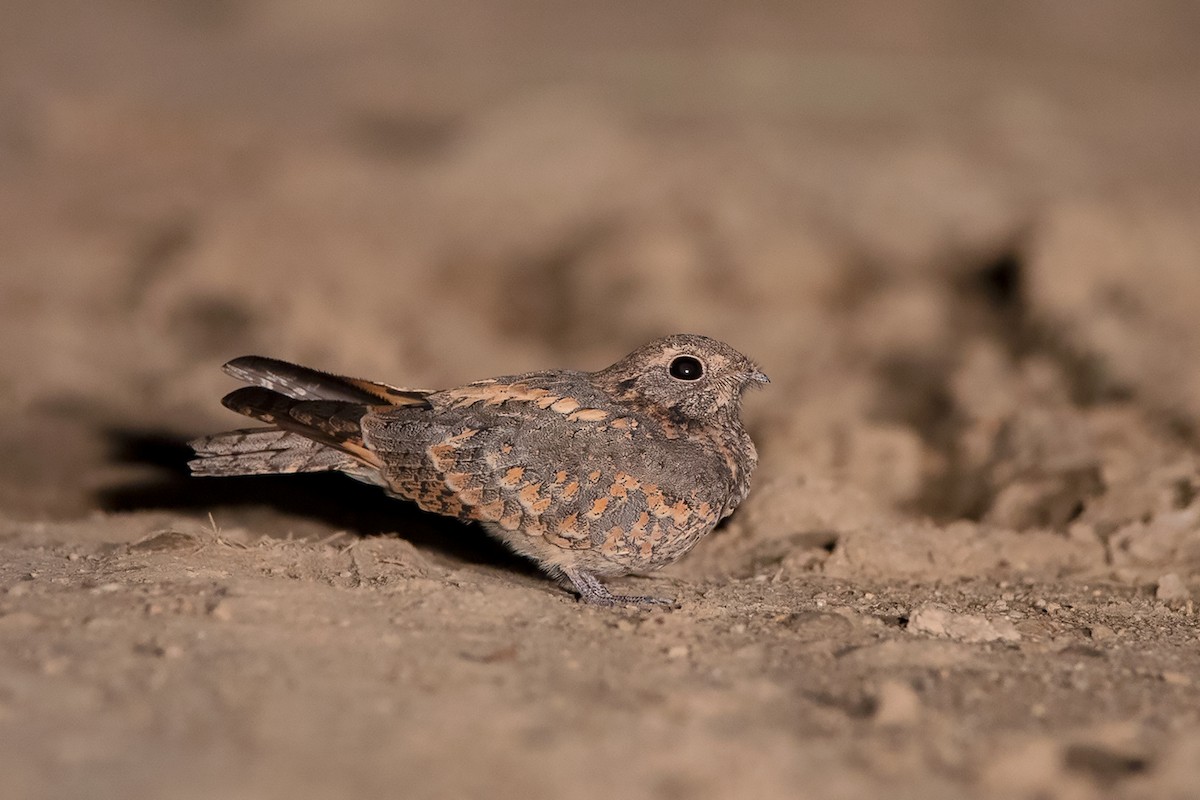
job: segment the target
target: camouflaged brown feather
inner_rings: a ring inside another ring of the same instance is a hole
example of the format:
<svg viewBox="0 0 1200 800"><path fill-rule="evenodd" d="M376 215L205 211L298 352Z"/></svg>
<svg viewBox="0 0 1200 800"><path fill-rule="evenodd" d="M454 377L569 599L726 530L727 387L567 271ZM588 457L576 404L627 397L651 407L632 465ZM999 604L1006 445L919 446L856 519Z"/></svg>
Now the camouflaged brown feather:
<svg viewBox="0 0 1200 800"><path fill-rule="evenodd" d="M197 476L335 470L377 485L434 513L480 522L496 536L572 586L584 600L595 603L666 602L654 598L614 596L596 578L656 569L681 557L743 500L758 456L740 420L741 393L749 385L768 380L751 361L724 343L703 336L680 334L652 341L608 368L594 373L559 370L490 379L440 391L411 390L328 374L271 359L244 356L225 366L230 374L253 385L227 395L225 406L272 426L221 434L192 443L199 457L191 463Z"/></svg>

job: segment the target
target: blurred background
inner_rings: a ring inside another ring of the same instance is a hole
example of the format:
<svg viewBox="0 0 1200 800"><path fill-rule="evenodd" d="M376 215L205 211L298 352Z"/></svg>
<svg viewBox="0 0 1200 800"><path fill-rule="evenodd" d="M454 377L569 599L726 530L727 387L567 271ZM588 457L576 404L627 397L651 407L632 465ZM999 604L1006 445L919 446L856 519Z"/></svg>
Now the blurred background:
<svg viewBox="0 0 1200 800"><path fill-rule="evenodd" d="M28 514L74 515L86 510L107 466L92 433L115 426L195 433L232 420L215 402L229 383L217 367L232 355L258 352L403 384L435 386L543 366L600 367L654 335L689 330L722 337L762 362L776 383L747 413L780 471L832 471L939 517L986 516L1005 487L992 484L999 428L1040 424L1021 415L1034 400L1067 420L1044 426L1046 436L1073 436L1079 407L1133 398L1182 443L1190 439L1199 408L1200 216L1200 11L1192 3L858 3L656 4L211 2L7 3L0 41L0 395L17 413L1 426L0 504ZM1000 512L1022 523L1063 515L1024 497ZM1071 438L1077 468L1096 456Z"/></svg>
<svg viewBox="0 0 1200 800"><path fill-rule="evenodd" d="M747 576L766 563L785 574L940 580L1020 566L1055 576L1085 570L1150 590L1167 571L1193 582L1200 565L1200 473L1196 468L1200 387L1200 5L1188 1L643 3L147 0L0 2L0 393L0 511L7 520L73 521L98 512L137 510L110 493L160 474L163 465L114 456L114 442L170 441L239 424L217 401L232 386L219 364L252 352L403 385L435 387L539 367L600 368L653 336L684 330L717 336L758 360L774 383L747 399L746 418L763 456L754 494L729 530L675 569L681 579Z"/></svg>

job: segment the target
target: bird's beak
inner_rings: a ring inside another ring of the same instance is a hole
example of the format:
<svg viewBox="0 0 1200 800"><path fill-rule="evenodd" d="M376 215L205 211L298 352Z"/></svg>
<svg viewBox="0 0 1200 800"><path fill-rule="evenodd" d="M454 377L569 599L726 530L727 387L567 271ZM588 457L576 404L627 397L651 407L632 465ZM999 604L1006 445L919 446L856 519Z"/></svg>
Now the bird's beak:
<svg viewBox="0 0 1200 800"><path fill-rule="evenodd" d="M764 384L770 384L770 379L766 374L759 370L755 370L750 376L751 380Z"/></svg>

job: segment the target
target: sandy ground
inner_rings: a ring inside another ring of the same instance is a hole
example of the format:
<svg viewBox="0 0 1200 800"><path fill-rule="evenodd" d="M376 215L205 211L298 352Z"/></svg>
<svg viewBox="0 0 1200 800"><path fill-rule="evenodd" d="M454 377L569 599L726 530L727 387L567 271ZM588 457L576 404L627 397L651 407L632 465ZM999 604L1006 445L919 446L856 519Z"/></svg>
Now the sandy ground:
<svg viewBox="0 0 1200 800"><path fill-rule="evenodd" d="M3 4L0 31L0 401L0 792L5 798L722 797L1095 798L1200 797L1200 313L1200 11L1188 2L922 3L601 4L93 0ZM339 476L189 481L185 439L238 424L219 404L224 359L256 352L408 385L437 386L546 366L601 367L654 335L682 330L718 335L759 360L775 382L745 409L763 458L750 500L679 565L621 586L680 598L672 611L585 608L472 528L428 517Z"/></svg>

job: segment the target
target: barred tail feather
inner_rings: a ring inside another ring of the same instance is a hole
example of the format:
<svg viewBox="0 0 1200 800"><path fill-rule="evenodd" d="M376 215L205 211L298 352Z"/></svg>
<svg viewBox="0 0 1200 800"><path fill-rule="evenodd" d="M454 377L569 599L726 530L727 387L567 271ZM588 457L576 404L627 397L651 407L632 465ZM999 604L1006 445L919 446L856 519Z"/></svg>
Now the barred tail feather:
<svg viewBox="0 0 1200 800"><path fill-rule="evenodd" d="M218 476L333 471L358 472L363 470L363 463L348 454L307 438L300 434L282 430L258 428L234 431L201 438L190 443L198 456L188 463L195 476Z"/></svg>
<svg viewBox="0 0 1200 800"><path fill-rule="evenodd" d="M384 404L391 405L429 407L427 398L428 390L398 388L386 384L332 374L275 359L258 356L244 356L232 360L224 365L224 370L232 376L254 386L271 390L294 400L333 400L371 405Z"/></svg>

